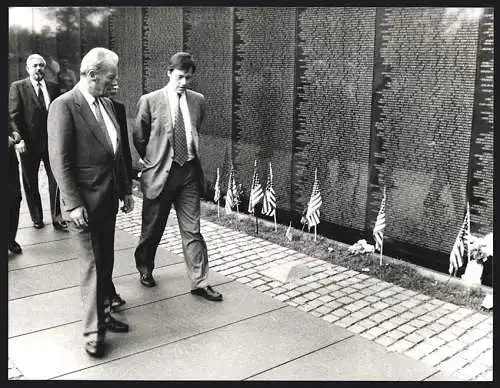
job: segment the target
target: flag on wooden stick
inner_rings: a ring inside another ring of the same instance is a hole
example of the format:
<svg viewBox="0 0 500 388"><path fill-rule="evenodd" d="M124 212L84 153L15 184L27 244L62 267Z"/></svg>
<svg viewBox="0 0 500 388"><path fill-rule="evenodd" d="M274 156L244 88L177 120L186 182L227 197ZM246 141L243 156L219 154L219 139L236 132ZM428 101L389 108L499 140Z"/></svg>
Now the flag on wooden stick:
<svg viewBox="0 0 500 388"><path fill-rule="evenodd" d="M383 196L378 214L376 220L373 231L373 235L375 240L375 249L382 253L383 245L383 241L384 231L386 224L385 208L386 200L386 190L384 186Z"/></svg>
<svg viewBox="0 0 500 388"><path fill-rule="evenodd" d="M218 203L220 199L220 181L219 168L217 168L217 172L215 185L214 200L215 203Z"/></svg>
<svg viewBox="0 0 500 388"><path fill-rule="evenodd" d="M257 164L255 159L254 166L254 172L252 182L251 190L250 192L248 212L253 215L255 211L255 206L261 201L264 195L262 189L257 172Z"/></svg>
<svg viewBox="0 0 500 388"><path fill-rule="evenodd" d="M455 242L450 253L449 262L449 274L451 275L456 273L458 269L463 266L463 257L466 247L469 253L468 245L470 241L470 216L469 203L467 202L466 212L463 223L456 238Z"/></svg>
<svg viewBox="0 0 500 388"><path fill-rule="evenodd" d="M291 222L290 220L289 227L287 229L285 236L289 241L292 241L293 240L293 236L291 230Z"/></svg>
<svg viewBox="0 0 500 388"><path fill-rule="evenodd" d="M234 206L234 202L232 186L233 178L233 168L231 167L230 173L229 175L228 186L226 194L225 210L226 214L228 214L232 213L232 209Z"/></svg>
<svg viewBox="0 0 500 388"><path fill-rule="evenodd" d="M263 199L263 203L262 214L268 216L274 216L276 208L276 197L275 192L273 188L273 175L272 171L271 162L269 162L269 174L267 178L267 181Z"/></svg>
<svg viewBox="0 0 500 388"><path fill-rule="evenodd" d="M305 218L309 228L316 225L320 223L320 208L322 204L322 200L321 195L319 184L317 177L317 168L315 171L315 176L311 196L309 201Z"/></svg>
<svg viewBox="0 0 500 388"><path fill-rule="evenodd" d="M239 205L241 201L240 190L236 183L236 175L233 170L232 179L232 187L231 185L233 201L233 206L236 206L237 211L239 214ZM238 185L241 186L241 185L242 184Z"/></svg>

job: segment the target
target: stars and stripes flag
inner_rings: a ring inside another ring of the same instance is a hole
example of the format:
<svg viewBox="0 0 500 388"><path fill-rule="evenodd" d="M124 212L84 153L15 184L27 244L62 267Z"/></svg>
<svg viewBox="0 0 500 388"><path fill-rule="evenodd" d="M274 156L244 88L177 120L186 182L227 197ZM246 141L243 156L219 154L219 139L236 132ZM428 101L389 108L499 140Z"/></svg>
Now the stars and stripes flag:
<svg viewBox="0 0 500 388"><path fill-rule="evenodd" d="M266 186L263 199L263 203L262 214L268 216L274 216L276 208L276 197L275 192L273 188L273 175L272 171L271 162L269 162L269 174L267 180Z"/></svg>
<svg viewBox="0 0 500 388"><path fill-rule="evenodd" d="M234 206L234 202L232 184L233 180L233 168L231 167L230 173L229 175L228 186L226 194L225 210L226 214L232 213L232 209Z"/></svg>
<svg viewBox="0 0 500 388"><path fill-rule="evenodd" d="M236 183L236 179L234 171L233 170L232 179L232 183L231 187L232 193L233 202L233 206L237 206L236 207L239 213L239 211L238 207L241 201L240 196L240 192Z"/></svg>
<svg viewBox="0 0 500 388"><path fill-rule="evenodd" d="M457 236L454 244L450 253L449 262L449 274L451 275L456 272L459 268L463 266L463 257L466 247L468 248L469 239L470 231L470 215L469 204L467 201L467 207L466 212L463 223Z"/></svg>
<svg viewBox="0 0 500 388"><path fill-rule="evenodd" d="M263 193L261 184L260 184L257 172L257 163L255 159L254 166L254 172L252 182L251 190L250 194L248 211L250 214L254 214L254 210L256 205L262 200L264 195Z"/></svg>
<svg viewBox="0 0 500 388"><path fill-rule="evenodd" d="M288 226L287 230L285 234L285 237L290 241L294 240L293 239L293 236L291 230L291 222L290 220L289 227Z"/></svg>
<svg viewBox="0 0 500 388"><path fill-rule="evenodd" d="M386 226L385 205L386 207L386 190L384 186L383 196L378 214L376 220L373 230L373 234L375 242L375 249L382 253L384 230Z"/></svg>
<svg viewBox="0 0 500 388"><path fill-rule="evenodd" d="M317 177L317 169L315 169L315 176L311 196L309 201L305 218L309 228L316 225L320 223L320 208L322 204L321 191L320 193L319 183Z"/></svg>
<svg viewBox="0 0 500 388"><path fill-rule="evenodd" d="M217 168L217 172L215 186L214 198L214 202L217 203L220 199L220 179L219 168Z"/></svg>

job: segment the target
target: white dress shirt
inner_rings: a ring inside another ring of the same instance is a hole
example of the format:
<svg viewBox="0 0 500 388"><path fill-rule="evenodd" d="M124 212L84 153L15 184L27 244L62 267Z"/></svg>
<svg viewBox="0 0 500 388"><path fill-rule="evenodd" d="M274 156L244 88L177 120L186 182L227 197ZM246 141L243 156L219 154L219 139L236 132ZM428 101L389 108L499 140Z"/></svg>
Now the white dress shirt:
<svg viewBox="0 0 500 388"><path fill-rule="evenodd" d="M175 126L175 117L177 110L179 101L180 103L181 111L183 116L186 135L187 146L188 156L188 161L194 159L195 155L193 143L192 129L190 116L189 109L187 104L186 93L182 93L180 99L174 89L167 86L166 88L169 101L172 122Z"/></svg>
<svg viewBox="0 0 500 388"><path fill-rule="evenodd" d="M117 130L110 118L106 110L99 100L99 107L105 123L107 131L113 147L113 150L116 154L117 146ZM96 118L97 119L95 108L93 104L96 98L89 93L83 86L79 81L78 86L89 105L91 110Z"/></svg>
<svg viewBox="0 0 500 388"><path fill-rule="evenodd" d="M38 82L40 82L40 85L42 90L45 103L45 107L48 111L48 107L50 103L50 99L46 85L45 80L43 79L40 81L36 81L31 78L30 79L30 80L32 84L35 91L35 94L38 95Z"/></svg>

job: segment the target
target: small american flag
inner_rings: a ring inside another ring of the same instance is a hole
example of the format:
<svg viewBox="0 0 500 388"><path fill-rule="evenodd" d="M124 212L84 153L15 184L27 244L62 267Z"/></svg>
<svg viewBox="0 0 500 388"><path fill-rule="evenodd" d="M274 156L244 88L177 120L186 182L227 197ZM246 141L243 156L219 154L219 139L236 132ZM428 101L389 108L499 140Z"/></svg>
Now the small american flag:
<svg viewBox="0 0 500 388"><path fill-rule="evenodd" d="M320 208L322 204L321 191L320 193L319 183L317 177L317 168L315 171L315 177L312 191L310 199L308 205L306 215L305 217L309 228L316 225L320 223Z"/></svg>
<svg viewBox="0 0 500 388"><path fill-rule="evenodd" d="M264 195L262 189L261 184L260 184L257 172L257 163L255 159L254 166L254 172L252 182L251 190L250 194L248 211L250 214L254 214L254 210L255 206L256 205L261 201Z"/></svg>
<svg viewBox="0 0 500 388"><path fill-rule="evenodd" d="M232 179L232 192L233 202L233 206L236 206L238 210L238 205L240 204L241 200L240 195L240 191L236 183L236 179L234 171L233 170Z"/></svg>
<svg viewBox="0 0 500 388"><path fill-rule="evenodd" d="M386 200L386 190L384 186L383 196L378 214L376 220L373 231L373 235L375 240L375 249L380 252L382 251L383 241L384 230L386 225L385 208Z"/></svg>
<svg viewBox="0 0 500 388"><path fill-rule="evenodd" d="M466 247L469 241L470 219L469 203L467 201L467 208L463 223L457 236L454 244L450 253L449 262L450 262L449 269L449 274L451 275L456 272L459 268L463 266L463 257Z"/></svg>
<svg viewBox="0 0 500 388"><path fill-rule="evenodd" d="M217 203L220 199L220 181L219 168L217 168L217 172L215 185L214 202Z"/></svg>
<svg viewBox="0 0 500 388"><path fill-rule="evenodd" d="M269 175L268 175L266 187L263 199L263 204L262 213L267 216L274 216L276 208L276 197L275 192L272 185L273 183L273 175L272 171L271 162L269 162Z"/></svg>
<svg viewBox="0 0 500 388"><path fill-rule="evenodd" d="M287 229L285 236L289 241L292 241L293 240L293 236L291 230L291 220L289 226Z"/></svg>
<svg viewBox="0 0 500 388"><path fill-rule="evenodd" d="M233 176L233 168L231 167L228 183L228 186L226 194L225 210L226 214L232 213L232 209L234 206L233 192L232 188Z"/></svg>

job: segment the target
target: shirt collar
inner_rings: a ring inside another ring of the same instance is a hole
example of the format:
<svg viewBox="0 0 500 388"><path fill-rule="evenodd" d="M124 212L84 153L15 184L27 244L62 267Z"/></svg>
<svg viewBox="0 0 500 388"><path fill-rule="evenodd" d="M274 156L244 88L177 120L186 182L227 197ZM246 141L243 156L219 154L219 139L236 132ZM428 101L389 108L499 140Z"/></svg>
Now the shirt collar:
<svg viewBox="0 0 500 388"><path fill-rule="evenodd" d="M168 84L167 83L166 88L167 92L169 96L173 97L177 97L178 95L173 86L171 86ZM185 92L181 94L181 98L186 96L187 91L185 91Z"/></svg>
<svg viewBox="0 0 500 388"><path fill-rule="evenodd" d="M40 82L42 89L46 89L46 84L44 79L43 79L40 81L36 81L31 78L29 78L35 90L38 90L38 82Z"/></svg>
<svg viewBox="0 0 500 388"><path fill-rule="evenodd" d="M90 107L91 106L92 107L94 102L96 99L97 98L93 96L85 89L85 85L82 83L80 82L77 84L81 92L88 103Z"/></svg>

